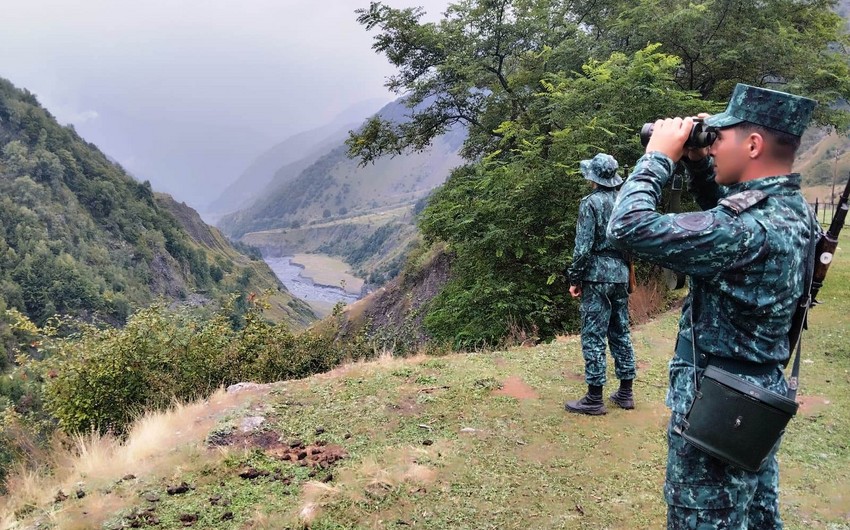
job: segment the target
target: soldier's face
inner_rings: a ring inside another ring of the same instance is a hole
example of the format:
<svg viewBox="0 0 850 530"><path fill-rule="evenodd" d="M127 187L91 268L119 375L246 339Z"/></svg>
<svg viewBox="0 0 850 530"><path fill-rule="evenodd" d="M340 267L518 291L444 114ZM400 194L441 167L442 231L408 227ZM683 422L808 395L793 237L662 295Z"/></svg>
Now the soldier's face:
<svg viewBox="0 0 850 530"><path fill-rule="evenodd" d="M722 185L731 185L739 181L750 158L744 141L740 140L734 129L730 128L717 130L717 138L711 146L709 154L714 157L715 171L715 181Z"/></svg>

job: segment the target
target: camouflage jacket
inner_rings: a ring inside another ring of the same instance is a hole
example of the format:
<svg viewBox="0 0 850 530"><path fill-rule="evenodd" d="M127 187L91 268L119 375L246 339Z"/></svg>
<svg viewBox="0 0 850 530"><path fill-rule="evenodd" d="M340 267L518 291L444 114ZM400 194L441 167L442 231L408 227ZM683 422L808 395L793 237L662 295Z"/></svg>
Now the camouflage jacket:
<svg viewBox="0 0 850 530"><path fill-rule="evenodd" d="M599 187L582 199L579 206L575 243L572 264L569 270L570 285L578 285L583 281L618 283L628 283L628 268L621 252L615 249L606 236L606 229L617 195L616 189Z"/></svg>
<svg viewBox="0 0 850 530"><path fill-rule="evenodd" d="M806 255L810 238L816 237L813 216L800 191L800 174L765 177L723 188L714 182L713 165L710 160L689 164L690 188L697 202L705 211L663 215L656 212L662 189L675 171L673 161L659 153L650 153L639 160L619 196L608 225L608 234L614 244L640 258L689 275L691 289L679 323L680 337L690 340L692 307L697 348L714 356L764 363L782 362L789 354L787 335L795 306L802 292Z"/></svg>

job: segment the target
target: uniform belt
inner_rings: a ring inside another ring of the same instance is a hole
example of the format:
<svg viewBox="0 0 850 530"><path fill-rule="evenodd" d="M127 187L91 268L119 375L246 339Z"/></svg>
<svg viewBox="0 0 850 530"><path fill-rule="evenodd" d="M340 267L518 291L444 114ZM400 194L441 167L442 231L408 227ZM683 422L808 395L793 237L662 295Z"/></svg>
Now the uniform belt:
<svg viewBox="0 0 850 530"><path fill-rule="evenodd" d="M774 372L779 366L779 362L765 363L759 363L735 359L713 356L708 356L702 353L698 353L696 358L698 368L703 369L709 364L728 372L741 375L756 376L766 375ZM694 358L692 344L690 338L678 337L675 352L678 357L689 364L693 364Z"/></svg>

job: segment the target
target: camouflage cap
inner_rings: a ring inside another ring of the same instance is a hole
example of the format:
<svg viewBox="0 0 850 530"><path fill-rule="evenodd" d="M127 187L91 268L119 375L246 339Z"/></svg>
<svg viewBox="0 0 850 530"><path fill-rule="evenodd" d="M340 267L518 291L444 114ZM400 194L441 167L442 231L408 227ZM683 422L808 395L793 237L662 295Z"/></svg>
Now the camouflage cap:
<svg viewBox="0 0 850 530"><path fill-rule="evenodd" d="M705 124L717 128L723 128L735 125L744 121L801 137L807 126L817 102L811 99L773 90L738 83L733 93L726 110L722 113L711 116L705 119Z"/></svg>
<svg viewBox="0 0 850 530"><path fill-rule="evenodd" d="M618 163L612 156L605 153L599 153L589 160L582 160L580 163L580 169L585 179L589 180L606 187L616 187L623 183L623 179L616 172L618 168Z"/></svg>

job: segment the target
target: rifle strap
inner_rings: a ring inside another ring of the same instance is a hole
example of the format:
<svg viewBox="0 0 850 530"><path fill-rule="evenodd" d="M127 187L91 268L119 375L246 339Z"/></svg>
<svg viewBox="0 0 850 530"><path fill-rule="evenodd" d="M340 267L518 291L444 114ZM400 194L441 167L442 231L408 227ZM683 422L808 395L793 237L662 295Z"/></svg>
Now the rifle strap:
<svg viewBox="0 0 850 530"><path fill-rule="evenodd" d="M792 325L797 326L792 335L797 338L796 344L789 344L789 348L795 349L791 375L788 382L787 398L795 400L799 384L799 378L802 344L802 330L807 327L807 316L812 300L812 280L814 272L814 263L818 236L817 221L810 216L810 239L806 256L806 271L804 277L804 291L798 302L798 311L802 311L802 318L796 320L792 319ZM784 363L786 367L790 358L789 354L789 359Z"/></svg>

